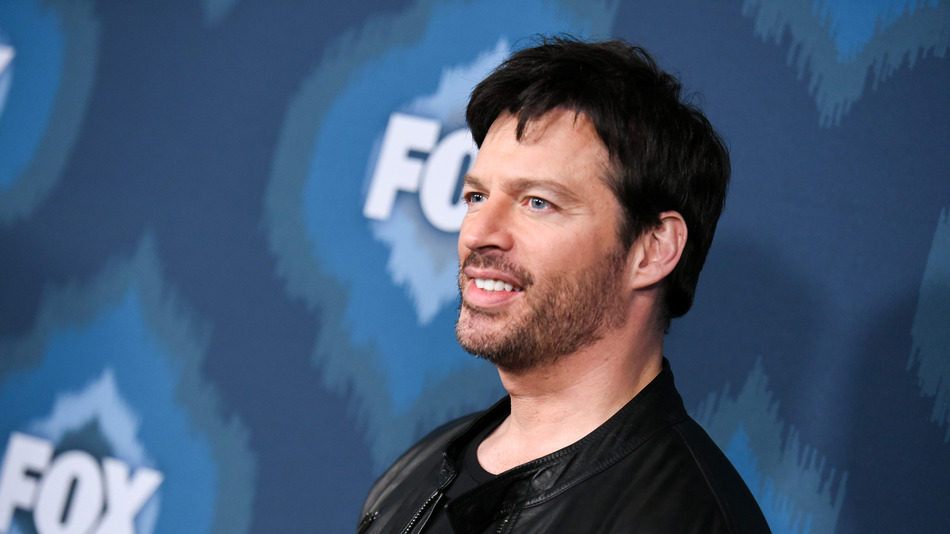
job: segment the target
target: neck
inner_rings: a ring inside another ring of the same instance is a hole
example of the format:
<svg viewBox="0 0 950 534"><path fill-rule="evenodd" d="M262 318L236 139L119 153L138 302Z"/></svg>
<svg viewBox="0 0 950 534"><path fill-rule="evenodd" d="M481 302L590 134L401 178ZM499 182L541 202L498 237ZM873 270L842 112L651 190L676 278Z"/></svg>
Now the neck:
<svg viewBox="0 0 950 534"><path fill-rule="evenodd" d="M548 365L524 371L499 370L500 377L511 398L511 414L479 447L478 458L488 472L498 473L563 448L579 440L608 420L658 375L662 368L662 334L638 332L636 336L615 335L604 338L577 352L563 357Z"/></svg>

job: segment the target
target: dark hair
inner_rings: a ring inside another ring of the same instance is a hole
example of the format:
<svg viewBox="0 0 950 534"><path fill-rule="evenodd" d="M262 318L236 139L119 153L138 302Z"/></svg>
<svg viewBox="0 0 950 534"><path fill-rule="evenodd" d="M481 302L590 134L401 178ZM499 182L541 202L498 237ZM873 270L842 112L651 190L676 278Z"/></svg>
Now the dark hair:
<svg viewBox="0 0 950 534"><path fill-rule="evenodd" d="M480 147L492 123L505 111L518 117L517 137L522 138L526 124L559 107L588 116L610 156L613 170L605 179L623 207L624 219L619 225L620 240L627 248L643 233L659 223L659 214L665 211L677 211L684 217L689 234L681 260L664 282L663 318L667 327L670 318L684 315L691 307L698 279L724 204L730 173L729 154L721 138L698 108L680 99L681 85L676 78L660 70L653 58L643 49L621 41L585 42L567 37L549 37L533 47L517 51L474 89L465 115L476 144Z"/></svg>

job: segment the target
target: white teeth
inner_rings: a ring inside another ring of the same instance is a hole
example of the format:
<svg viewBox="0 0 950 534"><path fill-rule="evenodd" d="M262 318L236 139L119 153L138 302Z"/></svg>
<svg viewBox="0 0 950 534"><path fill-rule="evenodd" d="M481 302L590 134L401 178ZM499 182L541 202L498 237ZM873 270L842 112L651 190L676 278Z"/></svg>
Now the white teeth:
<svg viewBox="0 0 950 534"><path fill-rule="evenodd" d="M477 288L487 291L505 291L510 292L514 290L513 285L500 280L486 279L475 279L475 283Z"/></svg>

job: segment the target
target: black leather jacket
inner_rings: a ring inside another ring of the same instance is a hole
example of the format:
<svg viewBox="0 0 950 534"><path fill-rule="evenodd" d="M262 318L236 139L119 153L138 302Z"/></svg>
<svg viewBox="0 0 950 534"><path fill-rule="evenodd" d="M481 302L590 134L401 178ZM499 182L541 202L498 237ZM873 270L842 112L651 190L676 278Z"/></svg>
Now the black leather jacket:
<svg viewBox="0 0 950 534"><path fill-rule="evenodd" d="M507 417L510 407L507 397L481 415L463 418L437 429L405 453L374 485L365 503L358 533L420 533L435 507L445 507L456 534L497 533L764 533L770 530L751 493L728 460L700 426L688 416L676 388L667 361L661 374L607 422L573 445L510 470L446 504L443 492L453 481L466 444L480 430Z"/></svg>

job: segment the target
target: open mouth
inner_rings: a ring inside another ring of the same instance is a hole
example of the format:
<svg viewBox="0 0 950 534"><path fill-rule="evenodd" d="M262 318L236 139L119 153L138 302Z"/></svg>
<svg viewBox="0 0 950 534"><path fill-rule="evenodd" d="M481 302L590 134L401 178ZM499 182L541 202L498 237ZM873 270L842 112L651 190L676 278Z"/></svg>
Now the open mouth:
<svg viewBox="0 0 950 534"><path fill-rule="evenodd" d="M487 279L480 279L476 278L474 280L476 287L485 291L492 292L502 291L509 292L519 292L523 290L522 288L514 286L511 284L501 280Z"/></svg>

